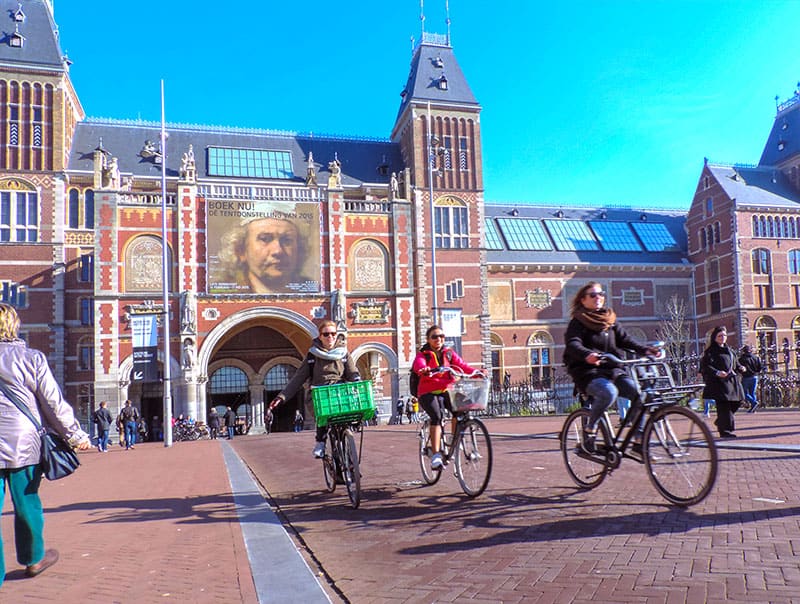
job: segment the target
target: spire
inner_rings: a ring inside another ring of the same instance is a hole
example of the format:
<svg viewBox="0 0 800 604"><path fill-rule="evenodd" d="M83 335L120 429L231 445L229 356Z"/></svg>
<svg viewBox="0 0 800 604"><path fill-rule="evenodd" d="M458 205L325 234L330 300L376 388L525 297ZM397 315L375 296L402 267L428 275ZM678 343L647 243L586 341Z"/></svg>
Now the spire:
<svg viewBox="0 0 800 604"><path fill-rule="evenodd" d="M449 0L445 0L446 16L447 39L447 44L449 45L451 44L451 40L450 33L451 35L450 26L451 23L449 15Z"/></svg>

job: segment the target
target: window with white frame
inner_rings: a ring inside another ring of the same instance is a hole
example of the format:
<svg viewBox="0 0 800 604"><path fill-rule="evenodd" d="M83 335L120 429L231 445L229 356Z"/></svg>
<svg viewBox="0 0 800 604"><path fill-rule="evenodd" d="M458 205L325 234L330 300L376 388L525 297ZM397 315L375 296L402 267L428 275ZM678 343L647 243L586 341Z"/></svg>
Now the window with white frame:
<svg viewBox="0 0 800 604"><path fill-rule="evenodd" d="M93 264L94 257L93 253L85 253L80 256L79 263L79 282L92 282L94 279L94 268Z"/></svg>
<svg viewBox="0 0 800 604"><path fill-rule="evenodd" d="M78 369L83 370L93 370L94 366L94 347L92 344L91 338L83 338L79 341L78 348L78 359L77 361Z"/></svg>
<svg viewBox="0 0 800 604"><path fill-rule="evenodd" d="M34 242L38 241L39 221L39 206L38 195L35 191L7 190L2 190L2 184L0 184L0 242Z"/></svg>
<svg viewBox="0 0 800 604"><path fill-rule="evenodd" d="M16 282L3 280L5 281L0 281L0 300L5 303L15 307L16 308L26 308L28 305L27 287Z"/></svg>
<svg viewBox="0 0 800 604"><path fill-rule="evenodd" d="M94 308L93 299L89 298L79 298L80 310L80 321L81 325L88 326L94 324Z"/></svg>
<svg viewBox="0 0 800 604"><path fill-rule="evenodd" d="M464 202L451 196L447 196L435 202L434 213L435 244L437 248L449 248L464 249L469 247L469 232L468 209Z"/></svg>

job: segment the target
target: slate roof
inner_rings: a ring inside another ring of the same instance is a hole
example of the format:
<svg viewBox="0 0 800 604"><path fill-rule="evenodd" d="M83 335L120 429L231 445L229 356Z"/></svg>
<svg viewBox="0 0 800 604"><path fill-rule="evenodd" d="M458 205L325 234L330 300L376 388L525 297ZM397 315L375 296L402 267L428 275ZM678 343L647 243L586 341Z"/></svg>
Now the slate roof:
<svg viewBox="0 0 800 604"><path fill-rule="evenodd" d="M487 260L489 264L537 264L560 263L629 265L642 264L650 265L688 264L687 250L688 244L685 229L686 212L674 210L644 209L606 207L602 208L523 204L495 204L488 201L485 205L485 216L487 220L496 218L515 219L557 220L602 221L630 223L644 222L664 224L678 246L674 251L649 252L642 245L642 251L607 251L600 248L596 250L561 251L554 246L552 251L521 251L508 249L498 250L487 249Z"/></svg>
<svg viewBox="0 0 800 604"><path fill-rule="evenodd" d="M759 166L775 166L800 153L800 94L796 93L793 97L781 105L777 114L760 159Z"/></svg>
<svg viewBox="0 0 800 604"><path fill-rule="evenodd" d="M403 98L396 117L400 117L411 102L425 103L429 101L433 104L446 104L468 106L481 109L473 94L450 46L446 43L434 43L426 41L436 39L430 34L426 34L421 43L417 46L413 55L407 82L403 90ZM437 85L443 74L447 79L447 89L443 90Z"/></svg>
<svg viewBox="0 0 800 604"><path fill-rule="evenodd" d="M44 0L28 0L21 2L14 0L0 0L0 65L11 64L17 66L27 66L39 68L51 68L58 71L65 71L63 57L50 7ZM24 38L22 47L11 47L8 41L17 30ZM25 17L23 22L16 22L14 18L21 3Z"/></svg>
<svg viewBox="0 0 800 604"><path fill-rule="evenodd" d="M766 209L790 208L797 209L800 202L800 194L794 189L781 171L776 168L764 167L725 166L712 164L708 164L708 168L724 190L727 196L736 201L737 207L746 206L762 206Z"/></svg>
<svg viewBox="0 0 800 604"><path fill-rule="evenodd" d="M388 140L326 137L275 131L204 126L167 124L167 176L177 177L182 155L192 143L196 161L198 180L207 178L207 147L226 147L286 151L291 152L295 182L305 182L308 154L312 151L320 186L327 184L328 164L337 156L342 165L342 182L344 186L366 183L388 183L392 172L400 172L403 167L399 145ZM146 140L152 141L158 148L160 141L160 123L148 122L90 119L78 124L68 164L69 171L93 172L93 151L100 145L117 159L121 175L131 174L142 177L160 178L161 165L139 156ZM382 163L386 165L386 173L382 174L379 169ZM235 182L235 177L225 177L228 182Z"/></svg>

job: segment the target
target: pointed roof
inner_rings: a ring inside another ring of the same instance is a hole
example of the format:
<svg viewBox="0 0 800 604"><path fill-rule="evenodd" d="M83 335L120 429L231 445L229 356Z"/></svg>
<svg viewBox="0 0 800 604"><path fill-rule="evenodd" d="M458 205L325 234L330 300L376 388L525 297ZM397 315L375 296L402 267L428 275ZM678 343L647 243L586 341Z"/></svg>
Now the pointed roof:
<svg viewBox="0 0 800 604"><path fill-rule="evenodd" d="M795 156L800 155L800 89L794 93L793 97L778 105L776 117L759 161L759 166L776 166Z"/></svg>
<svg viewBox="0 0 800 604"><path fill-rule="evenodd" d="M480 106L474 96L467 82L446 36L424 33L422 39L415 48L407 82L401 94L402 98L397 117L398 121L410 103L458 105L473 109L480 110ZM446 86L440 85L443 75L446 80Z"/></svg>
<svg viewBox="0 0 800 604"><path fill-rule="evenodd" d="M39 69L51 69L62 72L65 68L63 55L58 38L57 28L54 22L50 2L46 0L28 0L24 2L23 11L19 12L20 4L17 0L0 0L0 52L0 66L28 66ZM12 46L11 39L17 31L23 39L22 46Z"/></svg>

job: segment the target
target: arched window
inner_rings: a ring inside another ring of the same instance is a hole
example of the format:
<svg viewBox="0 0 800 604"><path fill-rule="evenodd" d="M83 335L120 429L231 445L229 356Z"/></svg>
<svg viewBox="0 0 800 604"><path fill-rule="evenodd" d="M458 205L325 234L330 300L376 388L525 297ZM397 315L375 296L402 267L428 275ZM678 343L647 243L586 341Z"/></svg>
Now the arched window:
<svg viewBox="0 0 800 604"><path fill-rule="evenodd" d="M526 345L529 349L530 367L530 376L534 384L538 384L544 388L549 387L551 376L552 378L552 355L553 341L551 336L547 332L539 331L530 336Z"/></svg>
<svg viewBox="0 0 800 604"><path fill-rule="evenodd" d="M79 192L76 188L71 188L68 193L68 228L75 229L79 228L80 220Z"/></svg>
<svg viewBox="0 0 800 604"><path fill-rule="evenodd" d="M719 268L719 260L716 256L708 259L706 263L707 271L707 285L710 287L714 287L718 286L720 277Z"/></svg>
<svg viewBox="0 0 800 604"><path fill-rule="evenodd" d="M296 367L289 364L278 364L269 369L264 378L264 387L269 392L279 392L284 388L296 371Z"/></svg>
<svg viewBox="0 0 800 604"><path fill-rule="evenodd" d="M788 220L786 217L782 217L781 220L781 227L779 237L783 238L787 238L789 235Z"/></svg>
<svg viewBox="0 0 800 604"><path fill-rule="evenodd" d="M436 200L434 210L434 222L435 244L437 248L454 248L463 249L469 247L469 231L468 208L465 202L451 195L447 195Z"/></svg>
<svg viewBox="0 0 800 604"><path fill-rule="evenodd" d="M714 235L714 243L718 245L721 241L721 227L719 222L717 222L713 225Z"/></svg>
<svg viewBox="0 0 800 604"><path fill-rule="evenodd" d="M794 275L800 274L800 250L795 249L788 252L789 273Z"/></svg>
<svg viewBox="0 0 800 604"><path fill-rule="evenodd" d="M38 194L33 186L18 179L5 179L0 182L0 241L9 242L38 242L39 222L39 203Z"/></svg>
<svg viewBox="0 0 800 604"><path fill-rule="evenodd" d="M389 256L385 247L378 241L368 239L357 242L351 249L349 265L348 263L350 289L356 291L386 291L391 289L389 277Z"/></svg>
<svg viewBox="0 0 800 604"><path fill-rule="evenodd" d="M706 248L707 244L707 238L705 229L700 229L700 234L699 232L700 240L700 249L702 250Z"/></svg>
<svg viewBox="0 0 800 604"><path fill-rule="evenodd" d="M752 236L755 237L760 237L760 233L758 216L753 215L752 220Z"/></svg>
<svg viewBox="0 0 800 604"><path fill-rule="evenodd" d="M758 236L763 237L767 237L767 224L766 217L764 216L760 216L759 219L759 223L760 227L759 229L760 235Z"/></svg>
<svg viewBox="0 0 800 604"><path fill-rule="evenodd" d="M84 193L84 228L89 229L94 229L94 191L88 188Z"/></svg>
<svg viewBox="0 0 800 604"><path fill-rule="evenodd" d="M772 216L768 216L770 217L767 217L767 235L770 239L775 237L775 227L774 220Z"/></svg>
<svg viewBox="0 0 800 604"><path fill-rule="evenodd" d="M798 238L797 227L797 222L795 217L789 217L789 238Z"/></svg>
<svg viewBox="0 0 800 604"><path fill-rule="evenodd" d="M768 249L758 248L753 250L751 254L752 260L752 272L755 274L769 275L771 270L770 253Z"/></svg>
<svg viewBox="0 0 800 604"><path fill-rule="evenodd" d="M150 235L142 235L134 239L127 247L125 251L125 292L162 292L162 247L160 238ZM168 248L168 266L173 266L170 250ZM169 280L173 278L172 271L170 271Z"/></svg>

